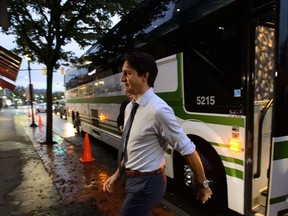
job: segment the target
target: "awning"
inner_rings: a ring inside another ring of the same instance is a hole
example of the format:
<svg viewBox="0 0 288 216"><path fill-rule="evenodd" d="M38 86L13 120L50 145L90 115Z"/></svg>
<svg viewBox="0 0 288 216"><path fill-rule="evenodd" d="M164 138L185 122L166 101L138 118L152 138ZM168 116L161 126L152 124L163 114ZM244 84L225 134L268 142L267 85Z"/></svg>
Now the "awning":
<svg viewBox="0 0 288 216"><path fill-rule="evenodd" d="M0 47L0 76L3 76L15 82L19 71L22 59L17 55L7 50L1 46ZM13 86L13 84L9 85L10 83L2 79L1 78L2 82L0 83L9 83L8 85L9 87ZM3 87L1 84L2 88L5 88L4 84ZM13 89L14 90L15 86Z"/></svg>
<svg viewBox="0 0 288 216"><path fill-rule="evenodd" d="M5 80L1 78L0 79L0 87L5 88L7 88L12 91L14 90L16 86L13 84L9 82L8 82Z"/></svg>

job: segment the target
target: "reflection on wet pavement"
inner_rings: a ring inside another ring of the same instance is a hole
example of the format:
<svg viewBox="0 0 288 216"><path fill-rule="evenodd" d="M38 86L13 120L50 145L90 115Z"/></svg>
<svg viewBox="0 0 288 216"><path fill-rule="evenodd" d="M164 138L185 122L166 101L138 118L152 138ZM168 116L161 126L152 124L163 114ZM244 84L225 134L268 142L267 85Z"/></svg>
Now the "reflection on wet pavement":
<svg viewBox="0 0 288 216"><path fill-rule="evenodd" d="M101 212L104 215L115 216L119 215L120 209L125 196L124 185L124 181L120 181L114 186L116 190L111 194L102 191L102 186L106 179L113 174L109 169L97 161L97 157L103 157L103 154L98 154L94 152L93 153L96 160L92 162L88 162L84 163L80 161L82 151L80 147L63 139L63 138L56 134L53 135L53 140L57 141L57 144L49 145L39 144L45 142L45 128L41 127L31 129L31 138L33 141L34 146L40 157L46 169L62 197L63 201L65 205L70 205L74 203L90 203L90 205L84 208L94 208ZM170 216L174 215L161 206L158 206L153 209L153 216L159 215L164 216Z"/></svg>

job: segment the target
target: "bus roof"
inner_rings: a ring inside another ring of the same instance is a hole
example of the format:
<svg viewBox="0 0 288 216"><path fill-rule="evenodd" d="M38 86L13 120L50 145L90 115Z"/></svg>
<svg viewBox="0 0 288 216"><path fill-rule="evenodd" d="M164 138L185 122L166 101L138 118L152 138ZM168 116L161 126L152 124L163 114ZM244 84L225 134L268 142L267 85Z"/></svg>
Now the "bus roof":
<svg viewBox="0 0 288 216"><path fill-rule="evenodd" d="M107 59L108 56L114 55L114 58L122 54L127 50L134 48L138 48L182 26L184 26L190 23L223 7L227 6L236 1L236 0L219 1L195 0L181 0L177 1L173 0L144 0L134 9L127 15L107 33L94 45L84 53L83 57L92 57L97 64L97 57L99 62L103 63L103 59Z"/></svg>

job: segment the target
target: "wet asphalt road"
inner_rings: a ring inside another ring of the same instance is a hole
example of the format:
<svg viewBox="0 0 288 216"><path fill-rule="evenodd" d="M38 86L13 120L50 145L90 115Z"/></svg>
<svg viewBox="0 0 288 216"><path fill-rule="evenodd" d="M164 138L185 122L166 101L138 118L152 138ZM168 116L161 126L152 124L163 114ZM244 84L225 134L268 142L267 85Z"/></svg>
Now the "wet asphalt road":
<svg viewBox="0 0 288 216"><path fill-rule="evenodd" d="M58 144L48 145L39 144L45 141L46 125L46 113L41 113L34 116L35 122L38 126L34 128L30 127L32 117L28 117L28 109L24 107L20 107L17 109L11 108L0 111L0 196L0 215L49 215L53 216L68 215L82 215L117 216L125 196L124 187L125 177L115 187L116 193L110 194L102 192L102 183L117 169L117 151L111 147L89 136L89 145L91 148L91 153L95 161L84 163L79 160L83 155L83 147L85 144L84 138L74 133L74 129L72 125L53 113L53 129L54 133L53 138ZM214 214L203 209L198 209L190 203L185 202L175 188L167 188L164 201L154 208L152 214L154 216L194 215L201 216L234 216L234 214Z"/></svg>
<svg viewBox="0 0 288 216"><path fill-rule="evenodd" d="M115 171L117 152L106 145L98 142L94 139L87 139L95 161L91 162L81 162L79 158L83 158L83 149L84 141L83 137L74 134L72 126L55 115L53 116L55 126L53 138L58 144L48 145L42 144L45 140L45 136L46 130L45 125L46 119L43 113L35 115L35 122L39 127L30 127L32 117L28 117L28 110L21 107L17 109L11 108L0 111L0 215L41 215L45 216L76 215L86 215L113 216L119 215L119 211L125 196L124 187L124 178L115 185L115 193L109 194L102 191L103 182ZM153 215L171 216L176 214L168 210L162 204L153 208ZM43 125L38 125L40 120Z"/></svg>

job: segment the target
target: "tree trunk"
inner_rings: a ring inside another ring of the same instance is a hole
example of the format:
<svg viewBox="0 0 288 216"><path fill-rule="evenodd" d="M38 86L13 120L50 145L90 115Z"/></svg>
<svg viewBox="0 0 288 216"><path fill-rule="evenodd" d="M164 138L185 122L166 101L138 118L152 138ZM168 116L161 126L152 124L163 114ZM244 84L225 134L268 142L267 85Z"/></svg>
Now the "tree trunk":
<svg viewBox="0 0 288 216"><path fill-rule="evenodd" d="M46 144L54 144L53 139L53 124L52 107L52 102L53 98L52 91L53 71L53 67L46 65L47 67L47 90L46 94L47 102L47 112L46 129Z"/></svg>

